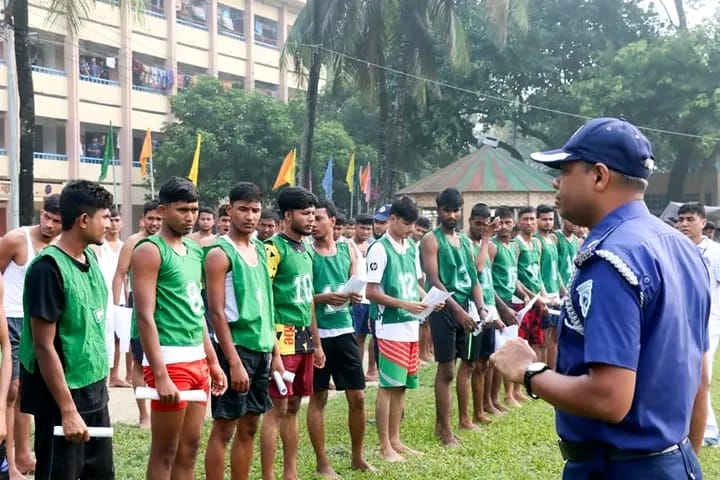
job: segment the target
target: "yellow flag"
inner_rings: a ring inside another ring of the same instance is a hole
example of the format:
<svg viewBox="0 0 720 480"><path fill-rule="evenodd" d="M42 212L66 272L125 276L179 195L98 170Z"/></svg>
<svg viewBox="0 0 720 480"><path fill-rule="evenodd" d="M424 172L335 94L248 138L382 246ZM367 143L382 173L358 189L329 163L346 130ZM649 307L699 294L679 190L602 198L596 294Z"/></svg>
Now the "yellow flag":
<svg viewBox="0 0 720 480"><path fill-rule="evenodd" d="M355 157L354 152L351 155L346 176L346 182L348 186L350 192L352 192L354 187L355 165Z"/></svg>
<svg viewBox="0 0 720 480"><path fill-rule="evenodd" d="M274 184L272 188L274 190L286 184L293 186L295 185L296 169L296 150L292 149L286 156L281 166Z"/></svg>
<svg viewBox="0 0 720 480"><path fill-rule="evenodd" d="M141 150L139 159L141 171L141 175L145 176L147 172L147 164L149 160L153 155L152 151L152 147L151 134L150 128L147 128L146 135Z"/></svg>
<svg viewBox="0 0 720 480"><path fill-rule="evenodd" d="M200 133L198 133L197 138L197 143L190 171L188 175L188 179L197 187L198 182L199 162L200 156L201 142L202 138Z"/></svg>

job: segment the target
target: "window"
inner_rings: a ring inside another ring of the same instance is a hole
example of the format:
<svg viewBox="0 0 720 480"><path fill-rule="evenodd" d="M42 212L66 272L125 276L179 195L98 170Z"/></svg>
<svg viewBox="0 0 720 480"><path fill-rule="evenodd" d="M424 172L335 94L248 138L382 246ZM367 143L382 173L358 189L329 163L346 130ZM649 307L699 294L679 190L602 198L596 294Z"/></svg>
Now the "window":
<svg viewBox="0 0 720 480"><path fill-rule="evenodd" d="M255 16L255 40L258 44L275 48L277 47L278 27L277 22L260 16Z"/></svg>
<svg viewBox="0 0 720 480"><path fill-rule="evenodd" d="M218 4L218 29L220 33L228 33L238 35L244 35L244 16L243 11L224 5Z"/></svg>

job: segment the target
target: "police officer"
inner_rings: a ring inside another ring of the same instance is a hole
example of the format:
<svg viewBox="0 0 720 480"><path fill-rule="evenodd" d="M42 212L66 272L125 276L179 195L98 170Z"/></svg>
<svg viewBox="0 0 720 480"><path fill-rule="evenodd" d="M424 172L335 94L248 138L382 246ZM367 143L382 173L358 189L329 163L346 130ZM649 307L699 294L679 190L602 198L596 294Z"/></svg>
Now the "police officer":
<svg viewBox="0 0 720 480"><path fill-rule="evenodd" d="M562 170L554 182L560 216L591 230L575 261L576 268L560 317L556 371L536 362L532 349L522 340L510 341L491 357L496 368L516 382L523 382L532 398L542 398L556 407L556 424L565 465L563 479L702 479L701 467L688 439L689 434L697 450L701 445L706 413L707 366L704 354L708 348L707 325L710 303L708 273L694 245L673 229L651 215L642 199L654 165L650 144L638 129L623 119L599 118L587 122L558 150L532 154L534 160Z"/></svg>

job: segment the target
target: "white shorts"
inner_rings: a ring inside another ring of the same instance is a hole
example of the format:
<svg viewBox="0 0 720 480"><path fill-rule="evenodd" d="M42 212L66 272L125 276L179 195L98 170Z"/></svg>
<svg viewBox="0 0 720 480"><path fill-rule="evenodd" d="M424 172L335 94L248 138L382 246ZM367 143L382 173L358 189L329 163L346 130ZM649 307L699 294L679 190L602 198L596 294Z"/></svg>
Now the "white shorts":
<svg viewBox="0 0 720 480"><path fill-rule="evenodd" d="M119 349L120 353L126 353L130 351L130 336L132 309L124 307L116 306L110 302L106 315L106 343L109 365L113 365L115 350L115 337L119 338Z"/></svg>

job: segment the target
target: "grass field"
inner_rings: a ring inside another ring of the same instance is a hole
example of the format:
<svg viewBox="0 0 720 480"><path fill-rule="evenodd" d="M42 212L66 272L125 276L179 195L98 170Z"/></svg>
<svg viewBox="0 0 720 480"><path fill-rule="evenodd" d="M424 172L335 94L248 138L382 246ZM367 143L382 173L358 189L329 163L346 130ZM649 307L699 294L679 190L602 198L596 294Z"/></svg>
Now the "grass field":
<svg viewBox="0 0 720 480"><path fill-rule="evenodd" d="M478 431L460 433L462 440L462 448L447 449L440 446L433 436L434 412L433 388L434 368L427 367L420 372L420 389L408 392L402 431L403 439L407 445L425 453L419 457L410 457L405 464L390 464L380 461L377 456L377 437L374 425L369 425L366 434L366 450L369 461L381 470L378 476L351 471L349 467L349 438L346 422L347 409L343 396L329 401L326 416L326 442L335 470L345 479L381 478L385 480L416 479L490 479L494 480L555 479L560 477L562 462L556 443L552 408L541 401L530 402L514 410ZM149 445L149 433L132 426L116 425L115 441L115 461L118 480L143 480ZM302 479L314 479L314 454L304 428L304 413L301 418L301 437L299 461L299 472ZM720 479L720 449L703 448L701 460L706 479ZM368 416L373 419L376 388L367 391ZM720 407L720 379L713 382L713 404ZM251 478L260 478L258 451L257 447ZM198 458L196 479L204 478L203 459ZM204 455L204 446L209 430L209 422L205 427L200 453ZM277 478L282 479L279 459L276 465ZM714 378L719 379L720 367L716 367Z"/></svg>

